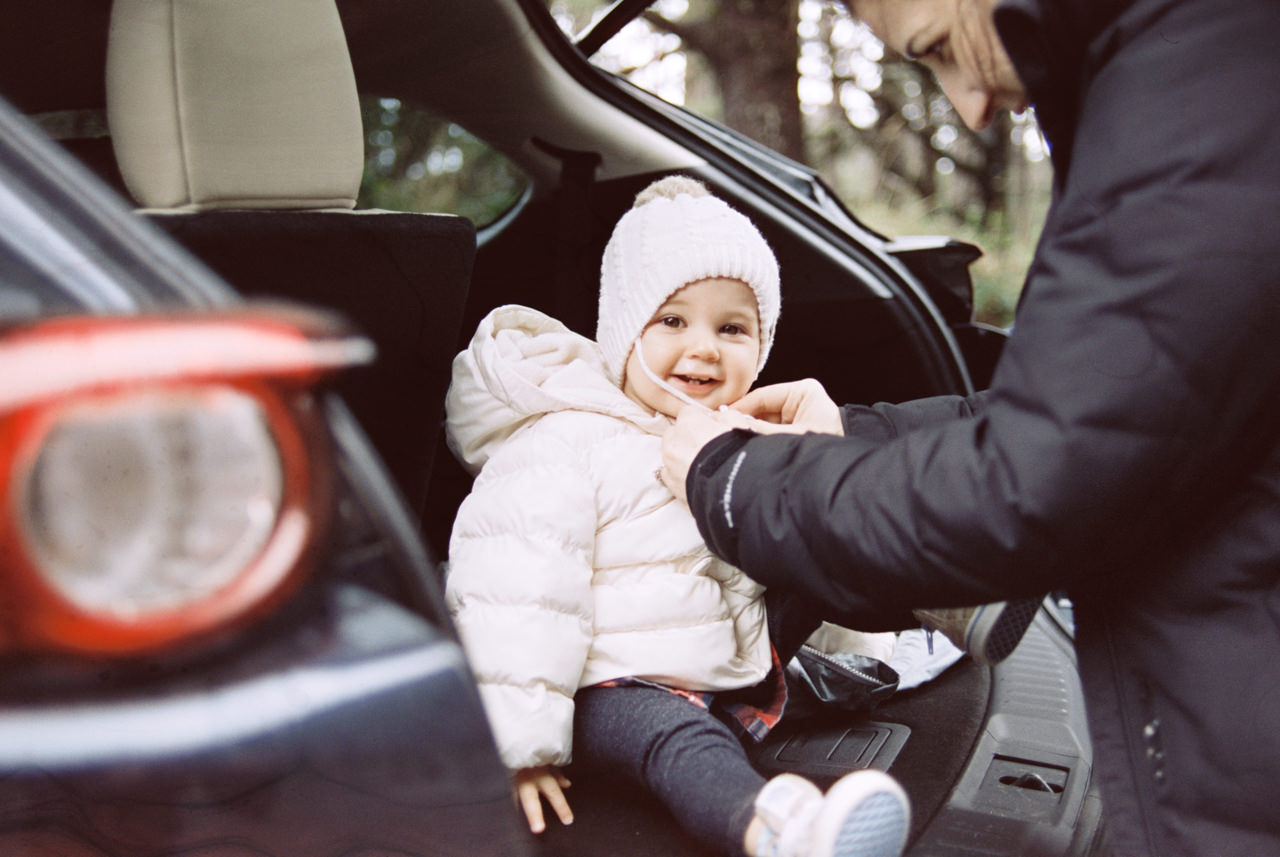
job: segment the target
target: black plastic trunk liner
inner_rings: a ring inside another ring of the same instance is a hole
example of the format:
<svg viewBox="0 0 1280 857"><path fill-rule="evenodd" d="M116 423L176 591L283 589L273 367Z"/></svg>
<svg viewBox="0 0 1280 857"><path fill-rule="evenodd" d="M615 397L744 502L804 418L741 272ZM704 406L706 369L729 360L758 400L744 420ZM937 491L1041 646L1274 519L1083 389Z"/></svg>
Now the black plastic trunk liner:
<svg viewBox="0 0 1280 857"><path fill-rule="evenodd" d="M912 690L901 692L874 710L866 720L823 719L782 725L763 747L756 764L767 774L787 769L808 776L824 788L841 775L865 766L889 771L903 786L912 802L912 840L944 803L969 758L987 713L991 671L966 657L931 682ZM858 759L854 753L865 746L865 754Z"/></svg>
<svg viewBox="0 0 1280 857"><path fill-rule="evenodd" d="M861 767L888 769L901 782L912 800L914 840L920 826L932 818L954 785L971 752L988 706L990 670L964 658L936 679L920 688L900 693L865 717L812 718L790 723L785 721L752 757L765 775L788 769L809 776L824 787L843 774ZM546 832L537 838L541 857L714 857L714 852L703 848L678 829L666 810L650 796L635 787L586 772L569 771L574 785L566 792L576 819L567 829L551 818Z"/></svg>

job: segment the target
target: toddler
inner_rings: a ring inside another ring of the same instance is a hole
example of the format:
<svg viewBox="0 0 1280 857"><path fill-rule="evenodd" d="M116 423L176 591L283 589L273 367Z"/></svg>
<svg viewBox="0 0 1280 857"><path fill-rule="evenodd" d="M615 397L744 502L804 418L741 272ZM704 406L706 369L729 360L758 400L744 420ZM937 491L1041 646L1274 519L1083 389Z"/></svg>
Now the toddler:
<svg viewBox="0 0 1280 857"><path fill-rule="evenodd" d="M760 740L780 718L786 694L781 666L818 623L777 596L758 585L708 551L688 510L659 480L662 435L677 412L691 402L714 410L747 393L768 357L780 311L779 271L773 252L749 220L692 180L673 176L650 185L617 224L603 256L596 342L576 334L543 313L519 306L500 307L485 317L468 348L457 357L446 407L450 448L478 477L458 513L450 545L446 598L472 665L502 759L514 773L518 800L534 833L544 830L543 799L564 823L572 821L561 768L570 762L607 769L648 787L692 835L726 855L876 857L901 854L908 831L909 805L900 785L883 772L863 769L841 779L824 794L808 780L788 773L766 780L750 765L742 741Z"/></svg>

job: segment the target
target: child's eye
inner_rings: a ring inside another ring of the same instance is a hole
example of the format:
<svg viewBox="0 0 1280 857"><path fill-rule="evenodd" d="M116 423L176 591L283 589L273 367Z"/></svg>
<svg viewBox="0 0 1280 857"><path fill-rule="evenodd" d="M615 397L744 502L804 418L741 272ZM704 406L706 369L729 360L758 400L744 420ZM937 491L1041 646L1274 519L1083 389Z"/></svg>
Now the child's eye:
<svg viewBox="0 0 1280 857"><path fill-rule="evenodd" d="M736 336L745 335L747 332L743 326L731 323L721 327L721 333L731 336Z"/></svg>
<svg viewBox="0 0 1280 857"><path fill-rule="evenodd" d="M667 327L675 328L681 326L682 321L678 316L670 315L660 317L657 321L657 323Z"/></svg>

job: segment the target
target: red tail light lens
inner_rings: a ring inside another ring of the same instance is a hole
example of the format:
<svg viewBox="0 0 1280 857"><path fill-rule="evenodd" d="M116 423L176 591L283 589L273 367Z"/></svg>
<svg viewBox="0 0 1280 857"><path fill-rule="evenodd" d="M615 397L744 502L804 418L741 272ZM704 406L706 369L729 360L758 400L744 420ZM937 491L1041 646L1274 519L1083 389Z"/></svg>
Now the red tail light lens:
<svg viewBox="0 0 1280 857"><path fill-rule="evenodd" d="M0 337L0 378L0 414L0 604L0 644L13 648L121 655L148 651L223 629L276 604L299 583L326 513L330 490L330 458L309 388L327 372L371 357L370 346L317 316L262 311L231 316L61 320Z"/></svg>

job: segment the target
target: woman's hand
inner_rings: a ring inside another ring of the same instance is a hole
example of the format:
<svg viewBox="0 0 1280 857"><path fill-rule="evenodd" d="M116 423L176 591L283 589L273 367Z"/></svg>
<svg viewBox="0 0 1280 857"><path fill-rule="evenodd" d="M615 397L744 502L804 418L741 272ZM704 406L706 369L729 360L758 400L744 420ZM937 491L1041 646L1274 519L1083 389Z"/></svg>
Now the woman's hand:
<svg viewBox="0 0 1280 857"><path fill-rule="evenodd" d="M715 437L735 428L743 428L762 434L811 432L844 435L841 411L817 380L807 379L763 387L749 393L732 405L713 412L693 407L684 407L663 439L663 466L659 472L660 479L676 497L687 503L685 488L688 471L694 459L704 446Z"/></svg>
<svg viewBox="0 0 1280 857"><path fill-rule="evenodd" d="M714 413L702 408L687 406L680 411L675 422L663 437L663 466L659 471L660 479L676 497L686 502L685 481L693 460L705 445L715 437L735 428L753 428L756 422L745 415L723 407Z"/></svg>
<svg viewBox="0 0 1280 857"><path fill-rule="evenodd" d="M556 766L542 766L517 770L514 776L516 798L522 809L533 833L542 833L546 828L541 800L545 798L563 825L570 825L573 820L573 815L562 789L570 787L570 782Z"/></svg>
<svg viewBox="0 0 1280 857"><path fill-rule="evenodd" d="M827 394L821 383L812 378L798 381L767 386L751 391L730 407L769 425L756 425L751 427L760 433L783 432L798 433L811 432L840 435L845 434L840 409Z"/></svg>

